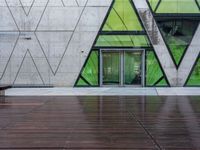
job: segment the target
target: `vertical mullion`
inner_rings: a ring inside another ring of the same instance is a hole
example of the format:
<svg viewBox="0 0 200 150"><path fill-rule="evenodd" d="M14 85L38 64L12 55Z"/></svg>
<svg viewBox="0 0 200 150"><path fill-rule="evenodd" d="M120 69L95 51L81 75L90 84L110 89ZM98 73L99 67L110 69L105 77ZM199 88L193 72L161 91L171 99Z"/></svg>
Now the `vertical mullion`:
<svg viewBox="0 0 200 150"><path fill-rule="evenodd" d="M102 50L100 50L100 86L103 86L103 67L102 69L103 65L103 55L102 57L103 53L102 55Z"/></svg>
<svg viewBox="0 0 200 150"><path fill-rule="evenodd" d="M123 86L124 80L124 51L120 51L119 54L120 52L120 86Z"/></svg>
<svg viewBox="0 0 200 150"><path fill-rule="evenodd" d="M143 88L145 85L145 64L146 66L145 62L145 58L146 52L144 49L142 52L142 59L141 57L142 64L142 68L140 69L142 69L141 73L142 77L142 84L141 82Z"/></svg>

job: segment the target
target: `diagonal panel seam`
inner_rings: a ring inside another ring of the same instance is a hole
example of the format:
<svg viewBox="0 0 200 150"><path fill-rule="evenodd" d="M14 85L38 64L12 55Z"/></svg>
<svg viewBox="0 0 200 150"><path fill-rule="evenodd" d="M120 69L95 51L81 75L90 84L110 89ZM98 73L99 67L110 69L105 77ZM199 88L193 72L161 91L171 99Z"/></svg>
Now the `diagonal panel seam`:
<svg viewBox="0 0 200 150"><path fill-rule="evenodd" d="M177 74L177 70L175 65L170 55L165 43L159 30L156 22L146 1L144 0L136 1L138 0L131 0L134 2L136 9L145 28L148 36L151 42L155 52L159 59L161 65L164 71L171 86L176 86L177 84L176 76Z"/></svg>
<svg viewBox="0 0 200 150"><path fill-rule="evenodd" d="M20 37L20 32L19 32L16 40L14 45L10 54L7 62L4 68L2 75L1 74L0 79L1 81L7 69L9 63L14 52L15 48L16 47Z"/></svg>
<svg viewBox="0 0 200 150"><path fill-rule="evenodd" d="M161 33L159 29L151 11L146 1L144 0L136 1L138 0L131 0L133 1L135 5L139 15L143 23L148 35L151 42L154 48L154 50L159 59L159 60L164 71L171 86L184 86L185 83L195 62L195 61L199 54L200 50L199 46L198 45L198 37L200 37L200 23L196 31L190 44L186 50L186 51L178 68L176 66L173 60L165 43Z"/></svg>
<svg viewBox="0 0 200 150"><path fill-rule="evenodd" d="M28 16L29 15L32 8L35 2L35 0L33 0L29 9L28 12L26 12L25 7L22 2L23 1L19 0L20 3L26 16Z"/></svg>
<svg viewBox="0 0 200 150"><path fill-rule="evenodd" d="M61 58L61 60L60 60L58 65L54 73L54 75L56 75L61 64L63 60L64 56L66 53L68 48L71 43L72 40L77 28L78 24L79 24L83 14L84 13L87 6L88 0L87 0L85 5L81 12L80 16L77 22L73 32L72 33L72 34L68 42L64 52Z"/></svg>
<svg viewBox="0 0 200 150"><path fill-rule="evenodd" d="M144 131L149 138L150 138L153 143L155 148L159 150L162 150L162 148L155 138L153 136L151 133L151 132L148 131L143 124L139 119L138 120L136 116L133 112L129 112L127 109L128 114L132 115L131 116L137 123Z"/></svg>
<svg viewBox="0 0 200 150"><path fill-rule="evenodd" d="M23 58L19 68L15 77L14 81L13 82L13 86L15 84L15 80L16 81L21 69L25 59L27 55L28 54L29 54L34 66L35 66L35 68L43 84L45 84L44 80L43 80L42 76L39 71L36 64L34 58L33 60L33 56L32 56L30 51L29 50L28 48Z"/></svg>
<svg viewBox="0 0 200 150"><path fill-rule="evenodd" d="M200 24L199 24L197 29L189 46L178 69L178 85L180 86L184 86L186 81L187 81L188 76L190 76L190 71L191 73L192 69L196 62L196 60L198 57L200 52L200 48L198 44L199 43L200 31Z"/></svg>
<svg viewBox="0 0 200 150"><path fill-rule="evenodd" d="M41 15L37 18L39 19L37 23L36 22L36 27L33 31L35 32L37 29L40 23L45 11L46 11L46 9L50 0L46 0L46 2L44 8L41 13ZM23 31L22 30L21 28L20 30L20 27L17 22L17 18L14 17L14 13L12 12L11 8L8 4L7 0L5 0L6 5L9 10L10 13L16 25L19 32ZM34 1L34 3L33 2L29 12L27 13L29 14L25 13L25 10L21 2L20 4L22 5L21 9L22 9L23 12L24 10L24 14L25 18L28 18L31 10L34 6L32 5L34 5L35 1L35 0Z"/></svg>

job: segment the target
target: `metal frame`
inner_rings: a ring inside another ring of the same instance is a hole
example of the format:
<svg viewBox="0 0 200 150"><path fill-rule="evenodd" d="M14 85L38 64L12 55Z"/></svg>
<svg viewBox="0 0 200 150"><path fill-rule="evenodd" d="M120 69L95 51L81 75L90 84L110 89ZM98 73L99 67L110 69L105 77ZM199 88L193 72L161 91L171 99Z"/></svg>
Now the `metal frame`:
<svg viewBox="0 0 200 150"><path fill-rule="evenodd" d="M149 0L146 0L149 8L150 8L150 10L153 15L153 18L154 16L156 22L164 20L187 20L196 21L200 21L200 13L194 13L190 14L184 13L156 13L157 10L159 6L162 1L163 0L159 0L157 4L155 9L153 10L150 4ZM176 67L176 69L178 69L183 59L184 58L189 46L190 46L191 42L192 42L192 37L190 40L188 43L188 44L185 48L183 53L178 64L177 64L173 55L166 41L166 40L163 35L160 28L158 28L164 41L166 45L170 55ZM195 0L195 2L197 6L199 9L200 10L199 4L198 4L197 0ZM197 26L192 35L194 35L197 29L198 25Z"/></svg>
<svg viewBox="0 0 200 150"><path fill-rule="evenodd" d="M129 49L133 49L133 47L95 47L95 44L98 39L99 35L133 35L131 34L140 35L147 35L143 24L140 17L139 16L134 4L131 0L130 2L131 4L133 9L134 9L137 16L144 30L145 31L140 32L126 31L102 31L102 30L111 11L115 2L115 0L113 0L104 19L102 24L96 37L94 41L93 45L87 58L82 68L74 86L78 86L75 84L77 83L79 78L81 75L83 69L87 62L89 56L92 50L98 50L99 52L99 75L99 85L97 86L90 85L92 86L90 87L97 87L101 86L100 83L100 73L101 69L100 65L101 57L101 49L107 49L111 50L122 49L120 50ZM163 14L157 13L156 14L154 9L153 11L152 8L150 5L148 0L146 0L149 7L155 19L155 20L170 19L181 19L179 20L186 19L191 19L191 16L193 20L200 20L200 14L174 14L170 13L166 14L162 13ZM152 50L153 51L161 69L163 73L163 78L165 78L168 85L170 87L169 82L165 73L166 72L164 72L157 55L156 54L151 45L151 43L148 44L150 44L149 47L134 47L135 50L136 49L145 49L144 54L146 58L146 54L145 54L147 50ZM150 86L146 85L146 59L144 59L145 61L144 69L144 74L143 76L145 77L143 83L144 81L143 86L148 87L153 87L156 85ZM170 52L169 55L170 53L172 60L173 58L173 57ZM182 57L182 59L185 55L185 52ZM198 59L197 59L195 64L197 63ZM190 74L192 73L193 69L192 69ZM150 42L148 35L147 37ZM176 64L174 60L173 59L175 65ZM159 0L160 2L163 0ZM164 41L166 45L167 45L165 41ZM80 87L84 87L86 86L82 86ZM182 60L181 58L180 63ZM190 76L189 74L188 79ZM196 0L194 1L198 2ZM187 83L186 81L185 85ZM169 47L168 50L169 52ZM176 66L177 67L180 65Z"/></svg>
<svg viewBox="0 0 200 150"><path fill-rule="evenodd" d="M169 81L168 80L161 65L157 55L154 50L146 50L145 53L145 87L170 87ZM147 85L146 81L147 67L146 69L147 65L147 55L146 55L148 51L149 51L153 52L155 57L162 72L163 73L163 77L166 81L167 85L165 86L159 86L155 85L159 83L158 81L161 79L159 79L152 85Z"/></svg>
<svg viewBox="0 0 200 150"><path fill-rule="evenodd" d="M160 14L156 12L158 8L159 7L161 2L163 1L161 0L158 1L156 6L154 10L152 8L150 4L149 0L146 0L153 13L155 13ZM196 0L193 1L196 3L196 4L199 10L200 10L200 5L198 1ZM172 15L170 13L167 13L167 15L169 14ZM162 12L161 14L163 14ZM174 14L173 12L172 14Z"/></svg>
<svg viewBox="0 0 200 150"><path fill-rule="evenodd" d="M158 58L157 54L156 54L154 49L151 43L151 41L146 31L142 21L136 9L135 4L131 1L132 6L135 11L136 15L137 15L138 19L140 22L145 32L150 43L150 47L148 48L146 48L146 50L151 49L152 49L152 50L154 53L156 58L163 73L163 75L168 85L168 87L172 86L170 85L167 77L165 73L163 68L162 67L159 59ZM153 12L148 0L146 0L149 8L150 8L150 10L154 16L155 13ZM147 86L146 83L146 65L145 68L145 87L156 87L154 86ZM146 63L146 58L145 60L145 65ZM163 86L158 86L161 87ZM165 85L164 87L166 87Z"/></svg>
<svg viewBox="0 0 200 150"><path fill-rule="evenodd" d="M184 87L200 87L200 85L187 85L192 74L197 64L200 59L200 52L199 55L196 60L194 65L193 66L187 79L184 85Z"/></svg>
<svg viewBox="0 0 200 150"><path fill-rule="evenodd" d="M153 10L149 2L149 0L146 0L149 8L155 19L156 20L169 19L167 20L172 19L182 20L184 19L188 20L199 21L200 23L200 13L194 13L190 14L184 13L156 13L156 11L157 10ZM184 87L200 87L200 85L190 85L188 86L187 84L195 67L198 62L198 60L200 56L200 53L199 55L195 61L195 62L192 69L191 70L184 85ZM178 65L176 65L176 66L178 69L183 59L184 58L189 46L190 45L191 45L192 38L186 47L186 49L185 49L180 61ZM197 0L193 0L195 1L197 6L199 9L200 11L200 5ZM160 1L158 2L156 7L157 7L156 9L159 7L160 3L162 0L158 0ZM172 54L171 54L169 47L167 47L169 52L170 52L169 55L170 54L172 58L173 58ZM174 60L175 59L173 59L174 63L175 64L176 64ZM195 33L197 29L196 29L193 34ZM165 39L164 41L167 46ZM162 66L161 69L163 70ZM161 36L163 36L162 33ZM160 28L159 29L160 31ZM165 74L164 75L165 77Z"/></svg>
<svg viewBox="0 0 200 150"><path fill-rule="evenodd" d="M99 56L99 49L94 49L96 48L92 49L91 50L90 52L89 52L87 57L84 63L84 65L83 65L79 74L74 85L74 87L86 87L90 86L91 87L99 87L99 83L100 85L99 80L99 73L98 76L98 85L92 85L86 80L85 79L82 75L82 73L89 59L90 54L91 56L92 51L96 51L98 52L98 56ZM77 84L80 78L84 80L88 85L88 86L84 86L82 85L83 86L78 86ZM99 66L99 59L101 58L98 57L98 67L99 69L100 64ZM98 73L100 70L98 69Z"/></svg>
<svg viewBox="0 0 200 150"><path fill-rule="evenodd" d="M114 87L118 86L125 87L142 87L140 86L144 87L145 85L145 49L137 49L131 48L133 49L127 49L119 48L117 49L100 49L99 56L100 54L100 70L99 74L100 76L100 86L103 87L101 86L105 87L109 87L114 86ZM125 61L124 53L127 51L135 52L142 51L141 62L142 62L141 73L142 78L141 79L141 84L139 85L134 84L132 85L128 85L124 84L124 68L125 64L124 59ZM104 85L103 82L103 58L102 56L103 52L119 52L120 54L120 69L119 67L120 73L120 78L119 76L120 84L118 85Z"/></svg>
<svg viewBox="0 0 200 150"><path fill-rule="evenodd" d="M122 69L121 71L122 67L121 65L123 60L121 59L123 59L121 55L121 51L119 51L120 62L119 71L120 69L119 82L120 82L119 85L103 85L103 56L102 58L103 51L108 52L119 52L116 50L107 50L103 49L105 50L100 49L100 73L99 71L100 79L100 86L107 86L111 87L109 86L116 87L121 86L122 85L122 81L121 83L122 79L121 81L122 75L121 76Z"/></svg>
<svg viewBox="0 0 200 150"><path fill-rule="evenodd" d="M156 23L157 21L158 28L160 32L164 42L165 42L165 44L172 59L175 65L176 69L178 69L182 61L185 56L186 51L187 53L188 48L191 44L193 37L191 38L186 46L180 59L178 64L177 64L174 56L168 44L167 45L167 41L162 32L160 27L159 26L158 20L159 21L163 21L161 20L169 21L173 21L177 20L175 21L180 20L180 21L185 20L190 20L194 22L198 20L190 19L192 18L188 19L184 18L185 17L181 18L169 18L161 17L163 18L157 17L159 18L155 17L154 16ZM194 36L195 33L198 27L198 26L197 24L196 28L192 34Z"/></svg>
<svg viewBox="0 0 200 150"><path fill-rule="evenodd" d="M88 85L91 87L97 87L101 86L101 79L100 75L101 69L100 65L101 61L100 50L103 49L110 49L108 50L117 49L144 49L144 63L145 61L143 72L144 76L143 81L143 86L148 87L153 87L151 86L147 86L146 83L146 52L147 50L151 50L155 53L152 47L150 40L145 30L144 26L138 13L133 2L131 0L130 3L131 5L136 14L139 21L143 29L143 31L123 31L102 31L103 28L113 7L115 2L115 0L113 0L111 4L101 26L93 43L93 45L84 64L74 85L74 87L89 87L87 86L77 86L78 81L81 76L81 74L85 66L86 65L90 55L93 49L94 50L98 50L99 52L99 57L98 72L99 70L98 79L98 85ZM120 35L133 35L131 34L138 35L146 35L149 42L149 43L148 47L117 47L119 46L113 47L110 46L106 47L99 47L95 46L95 44L97 41L99 36L102 35L117 35L115 34ZM170 86L167 78L163 69L160 64L160 62L156 54L155 54L156 58L163 73L164 77L165 78L168 85L166 86Z"/></svg>

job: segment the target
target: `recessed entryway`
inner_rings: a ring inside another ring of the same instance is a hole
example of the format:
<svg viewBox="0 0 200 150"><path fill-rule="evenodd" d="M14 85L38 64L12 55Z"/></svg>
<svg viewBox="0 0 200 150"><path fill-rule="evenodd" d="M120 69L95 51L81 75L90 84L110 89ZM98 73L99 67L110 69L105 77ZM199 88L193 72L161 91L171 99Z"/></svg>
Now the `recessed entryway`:
<svg viewBox="0 0 200 150"><path fill-rule="evenodd" d="M101 86L143 86L144 84L144 50L101 50L100 69L100 80Z"/></svg>

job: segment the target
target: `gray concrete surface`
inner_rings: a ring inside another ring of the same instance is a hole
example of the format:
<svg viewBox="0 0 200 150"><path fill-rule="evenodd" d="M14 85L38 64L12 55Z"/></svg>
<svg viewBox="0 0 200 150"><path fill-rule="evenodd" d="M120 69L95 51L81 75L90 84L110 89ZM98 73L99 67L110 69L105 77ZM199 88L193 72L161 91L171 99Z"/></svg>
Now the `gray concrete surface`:
<svg viewBox="0 0 200 150"><path fill-rule="evenodd" d="M21 0L0 0L0 77L0 84L21 84L25 85L29 84L36 85L52 84L56 86L73 86L87 57L93 43L109 7L111 3L111 0L37 0L33 1Z"/></svg>
<svg viewBox="0 0 200 150"><path fill-rule="evenodd" d="M5 93L6 96L77 96L84 95L88 96L97 95L104 95L102 96L111 95L141 95L139 96L146 95L150 95L154 96L159 95L195 95L200 96L200 88L184 88L180 87L164 88L131 88L127 87L123 88L112 88L106 87L108 88L14 88L6 90Z"/></svg>
<svg viewBox="0 0 200 150"><path fill-rule="evenodd" d="M132 0L134 3L138 13L140 17L147 32L147 33L157 55L163 69L166 75L171 86L175 87L179 86L180 87L184 86L187 79L190 74L191 71L195 62L199 55L200 51L200 45L199 41L200 37L200 25L199 25L189 46L187 49L186 53L178 69L176 67L174 63L162 36L156 22L150 9L147 4L146 0L139 0L141 1L136 0Z"/></svg>
<svg viewBox="0 0 200 150"><path fill-rule="evenodd" d="M86 59L97 34L110 5L112 0L0 0L0 84L29 85L49 85L71 87L73 86ZM158 29L155 21L147 5L145 0L133 0L143 22L161 64L166 74L171 86L183 86L187 78L200 51L200 45L199 41L200 27L199 27L195 36L189 47L185 57L182 62L179 69L176 69Z"/></svg>

